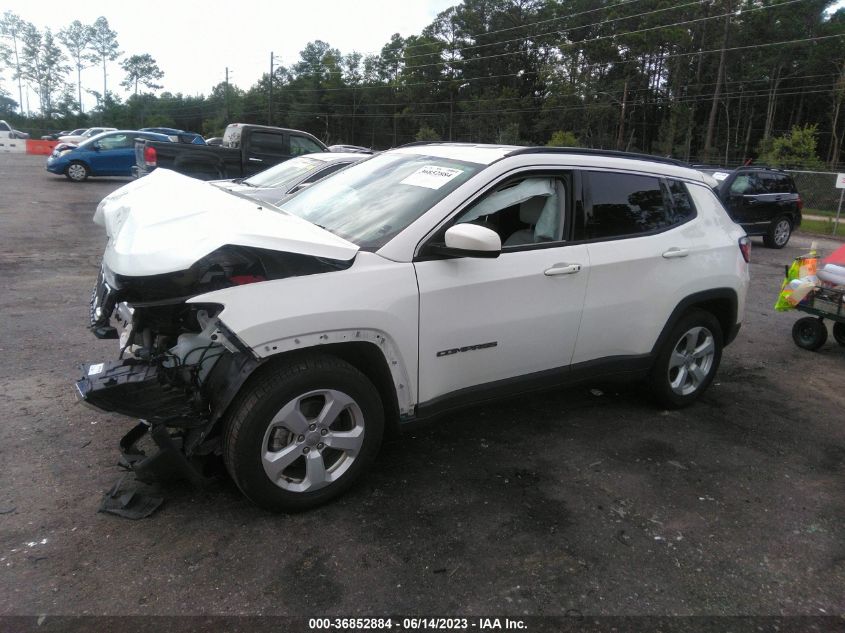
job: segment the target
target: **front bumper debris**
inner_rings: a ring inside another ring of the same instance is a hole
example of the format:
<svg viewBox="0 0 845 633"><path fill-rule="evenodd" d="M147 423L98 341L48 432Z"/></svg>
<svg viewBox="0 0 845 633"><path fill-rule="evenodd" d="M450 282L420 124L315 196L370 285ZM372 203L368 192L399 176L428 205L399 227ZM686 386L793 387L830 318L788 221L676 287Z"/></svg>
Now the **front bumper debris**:
<svg viewBox="0 0 845 633"><path fill-rule="evenodd" d="M120 440L121 457L118 465L133 472L138 480L147 484L177 479L186 480L193 484L202 487L208 480L186 456L182 450L182 439L172 437L167 427L163 424L151 425L141 421ZM143 438L148 432L159 450L155 453L149 456L137 447L137 442Z"/></svg>
<svg viewBox="0 0 845 633"><path fill-rule="evenodd" d="M183 479L200 486L207 480L184 450L185 439L198 431L206 422L193 407L185 391L167 384L160 376L161 368L139 359L132 359L82 365L83 375L76 383L76 393L80 400L100 410L122 414L143 420L121 439L119 465L135 474L138 480L147 483L177 479ZM158 450L149 456L136 445L148 432ZM171 429L177 432L171 436Z"/></svg>
<svg viewBox="0 0 845 633"><path fill-rule="evenodd" d="M161 368L141 359L129 358L124 360L82 365L83 375L76 383L76 389L79 399L103 411L117 413L157 423L165 423L169 426L189 427L198 424L198 416L184 390L173 386L161 379Z"/></svg>

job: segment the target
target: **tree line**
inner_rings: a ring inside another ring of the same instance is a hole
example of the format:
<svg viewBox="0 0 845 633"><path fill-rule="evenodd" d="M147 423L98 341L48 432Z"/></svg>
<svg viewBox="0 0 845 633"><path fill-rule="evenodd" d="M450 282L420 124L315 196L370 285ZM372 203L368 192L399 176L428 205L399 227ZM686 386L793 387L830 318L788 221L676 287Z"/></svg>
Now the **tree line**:
<svg viewBox="0 0 845 633"><path fill-rule="evenodd" d="M0 19L0 61L9 70L18 90L18 102L12 100L8 91L0 85L0 98L6 112L18 108L20 114L24 112L24 83L35 92L39 102L36 108L43 120L63 119L83 114L83 88L81 76L84 69L94 65L101 65L103 73L103 92L90 89L85 91L95 97L100 108L104 106L104 96L115 97L108 91L107 76L107 65L121 56L116 32L110 28L108 21L103 15L89 25L76 20L54 33L48 26L41 31L36 25L7 10ZM119 63L126 76L120 85L138 94L139 87L155 90L163 87L155 83L165 75L149 53L128 56ZM76 83L67 83L67 76L73 70L76 74Z"/></svg>
<svg viewBox="0 0 845 633"><path fill-rule="evenodd" d="M294 64L275 68L246 90L224 82L212 87L207 95L192 97L176 92L155 93L161 73L151 56L126 65L124 85L135 91L124 103L104 85L93 112L81 113L81 85L74 101L54 78L75 68L79 80L82 63L108 64L119 57L116 35L103 17L88 29L101 35L76 44L68 27L58 32L65 50L48 54L56 45L48 28L41 33L39 63L32 62L33 53L18 54L6 14L3 21L4 60L17 79L38 87L41 116L52 123L95 120L117 126L168 125L215 135L229 122L269 123L307 130L330 143L340 142L382 148L422 139L531 144L576 144L673 156L690 161L736 164L753 157L770 155L789 140L806 154L805 166L841 164L845 131L845 8L832 12L834 2L827 0L465 0L441 13L417 35L393 35L377 54L343 53L320 39L307 44Z"/></svg>

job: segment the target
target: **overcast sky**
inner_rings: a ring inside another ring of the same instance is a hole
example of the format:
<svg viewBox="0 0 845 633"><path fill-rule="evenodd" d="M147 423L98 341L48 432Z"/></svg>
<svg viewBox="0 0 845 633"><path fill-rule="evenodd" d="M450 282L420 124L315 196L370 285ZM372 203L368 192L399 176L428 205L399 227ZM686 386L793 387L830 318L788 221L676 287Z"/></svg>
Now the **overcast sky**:
<svg viewBox="0 0 845 633"><path fill-rule="evenodd" d="M231 83L247 90L265 72L269 72L270 52L275 52L277 65L290 66L298 60L299 53L310 40L322 39L345 54L355 50L365 54L378 52L394 32L406 36L419 33L441 11L456 4L461 0L189 0L131 2L126 0L73 0L69 2L37 0L0 0L0 12L10 10L42 29L49 27L55 32L77 19L89 24L102 15L107 18L125 55L150 53L165 73L162 83L165 90L187 94L208 94L214 85L224 80L227 65ZM128 95L119 85L124 75L117 62L108 65L108 87L124 97ZM83 72L83 87L102 91L102 69L94 68ZM2 85L14 99L18 99L17 85L11 81L11 73L5 72ZM30 108L37 109L37 97L30 93ZM94 103L93 98L83 96L87 111ZM75 70L69 78L75 83Z"/></svg>
<svg viewBox="0 0 845 633"><path fill-rule="evenodd" d="M345 54L354 50L364 54L378 52L394 32L405 36L417 34L439 13L461 0L185 0L133 2L129 0L70 0L0 0L0 11L11 10L41 29L49 27L55 32L77 19L89 24L102 14L107 18L125 55L150 53L165 73L162 83L165 90L192 95L209 93L212 87L224 79L227 65L231 83L247 90L269 69L270 51L275 53L277 65L290 66L298 60L298 54L310 40L322 39ZM125 98L129 94L118 85L124 77L117 60L108 64L109 89ZM97 67L83 71L83 87L102 91L102 69ZM19 91L6 71L1 85L17 100ZM94 97L83 95L86 111L95 104ZM37 110L37 97L29 92L29 108ZM845 0L839 0L834 7L845 6ZM75 71L68 76L75 83Z"/></svg>

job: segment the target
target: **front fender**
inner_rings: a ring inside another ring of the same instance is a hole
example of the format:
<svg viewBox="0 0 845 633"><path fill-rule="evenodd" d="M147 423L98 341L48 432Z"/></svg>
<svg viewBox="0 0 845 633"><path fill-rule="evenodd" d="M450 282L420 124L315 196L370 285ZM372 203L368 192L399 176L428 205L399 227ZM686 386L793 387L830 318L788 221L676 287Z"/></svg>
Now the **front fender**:
<svg viewBox="0 0 845 633"><path fill-rule="evenodd" d="M370 252L360 252L349 269L238 286L194 297L188 302L221 304L224 308L217 316L229 331L259 360L286 352L346 343L366 342L375 345L383 355L392 377L401 414L411 414L416 403L417 381L419 296L413 264L392 262Z"/></svg>

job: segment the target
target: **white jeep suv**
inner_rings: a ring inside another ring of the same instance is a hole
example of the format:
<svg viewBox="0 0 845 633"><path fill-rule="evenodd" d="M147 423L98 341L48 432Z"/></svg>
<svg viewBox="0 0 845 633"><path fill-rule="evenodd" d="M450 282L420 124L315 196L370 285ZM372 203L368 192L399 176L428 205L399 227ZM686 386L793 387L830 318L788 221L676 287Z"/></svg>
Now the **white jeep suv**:
<svg viewBox="0 0 845 633"><path fill-rule="evenodd" d="M532 389L617 377L647 381L659 404L676 407L693 403L713 380L723 350L740 328L748 284L748 238L730 218L700 172L668 159L593 150L444 144L414 144L376 155L310 187L277 208L162 169L113 193L101 202L94 219L106 228L109 239L91 306L91 328L98 337L120 339L119 360L86 365L76 387L81 398L97 408L143 419L121 442L123 458L143 481L169 474L202 481L198 464L209 455L221 455L234 481L251 501L273 510L297 510L317 505L347 489L372 461L386 431L459 407ZM159 450L146 456L135 442L149 431Z"/></svg>

